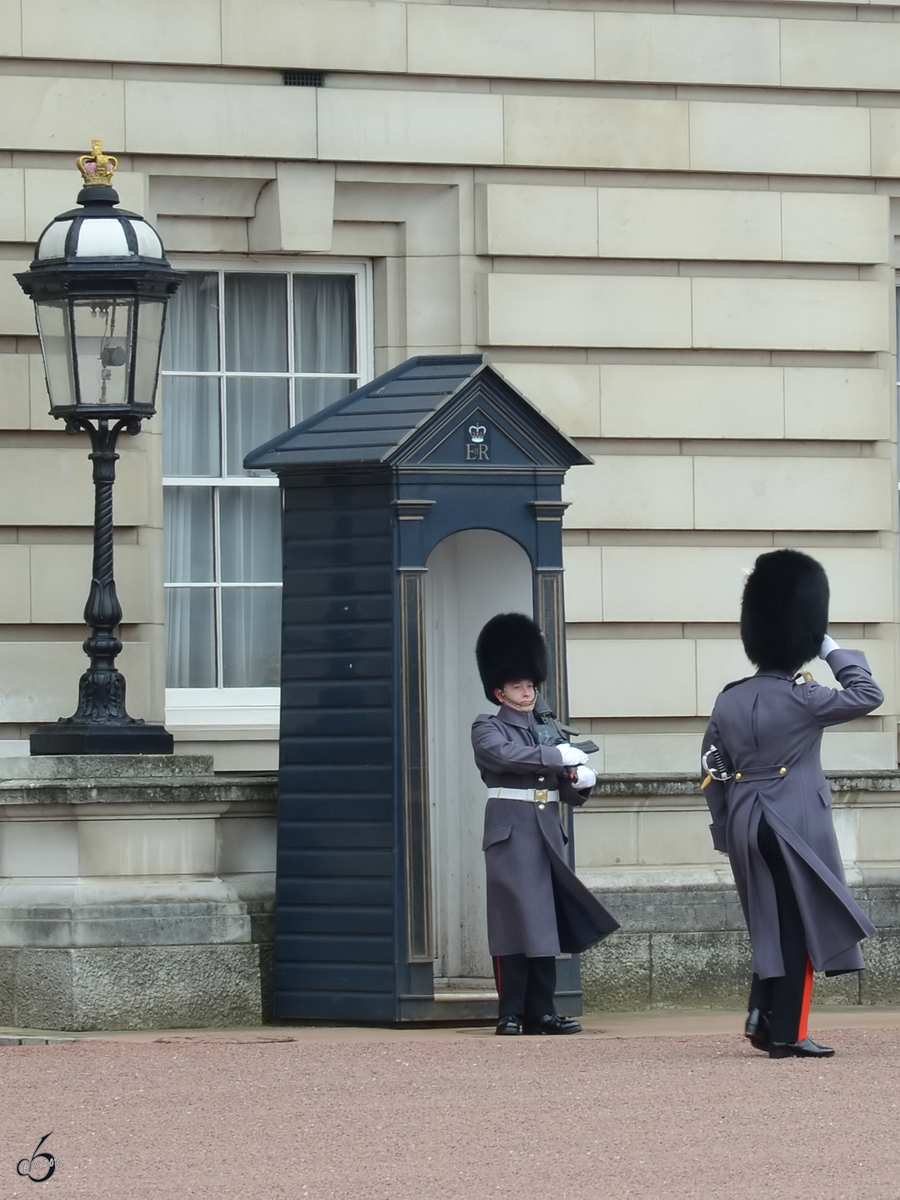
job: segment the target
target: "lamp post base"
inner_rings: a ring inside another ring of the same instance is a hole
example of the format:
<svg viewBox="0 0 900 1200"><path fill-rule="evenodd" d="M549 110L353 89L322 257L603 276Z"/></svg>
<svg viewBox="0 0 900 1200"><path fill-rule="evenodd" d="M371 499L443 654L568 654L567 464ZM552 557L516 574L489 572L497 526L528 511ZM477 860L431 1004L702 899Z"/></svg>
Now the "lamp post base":
<svg viewBox="0 0 900 1200"><path fill-rule="evenodd" d="M98 725L62 720L54 724L39 726L30 735L30 752L31 756L52 755L93 755L118 754L129 755L172 754L174 750L174 736L162 725L147 724L139 720L120 725Z"/></svg>

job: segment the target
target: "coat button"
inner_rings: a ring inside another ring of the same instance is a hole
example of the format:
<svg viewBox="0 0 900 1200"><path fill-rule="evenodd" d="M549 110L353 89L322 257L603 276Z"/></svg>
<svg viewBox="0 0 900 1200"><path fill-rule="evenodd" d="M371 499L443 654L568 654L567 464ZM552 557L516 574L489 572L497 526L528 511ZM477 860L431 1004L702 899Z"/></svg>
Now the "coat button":
<svg viewBox="0 0 900 1200"><path fill-rule="evenodd" d="M738 771L735 775L735 779L739 781L742 777L742 773Z"/></svg>
<svg viewBox="0 0 900 1200"><path fill-rule="evenodd" d="M545 804L544 803L540 803L538 806L538 808L542 810L545 808Z"/></svg>
<svg viewBox="0 0 900 1200"><path fill-rule="evenodd" d="M787 772L787 768L783 766L783 767L780 768L780 774L784 776Z"/></svg>

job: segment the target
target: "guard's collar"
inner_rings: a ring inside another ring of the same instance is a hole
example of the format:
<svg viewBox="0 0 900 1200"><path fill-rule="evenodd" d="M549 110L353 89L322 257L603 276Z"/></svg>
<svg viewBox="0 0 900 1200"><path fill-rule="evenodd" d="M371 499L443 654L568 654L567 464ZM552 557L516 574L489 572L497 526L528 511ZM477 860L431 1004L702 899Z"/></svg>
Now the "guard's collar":
<svg viewBox="0 0 900 1200"><path fill-rule="evenodd" d="M506 723L524 728L528 728L533 715L532 711L525 712L514 709L505 704L501 704L500 709L497 716Z"/></svg>

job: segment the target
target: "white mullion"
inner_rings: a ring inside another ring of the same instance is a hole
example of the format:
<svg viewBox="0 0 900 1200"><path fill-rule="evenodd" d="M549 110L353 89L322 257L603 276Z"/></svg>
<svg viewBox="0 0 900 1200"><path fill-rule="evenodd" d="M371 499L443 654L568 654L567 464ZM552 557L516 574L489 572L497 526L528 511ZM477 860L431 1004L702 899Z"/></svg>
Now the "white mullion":
<svg viewBox="0 0 900 1200"><path fill-rule="evenodd" d="M213 543L214 609L216 666L216 688L224 688L223 620L221 582L221 526L220 491L222 482L227 474L227 448L228 442L226 376L225 372L226 356L226 342L224 270L218 270L219 373L220 445L220 478L213 487Z"/></svg>
<svg viewBox="0 0 900 1200"><path fill-rule="evenodd" d="M281 582L275 581L223 581L220 585L220 590L225 590L241 588L253 588L257 589L270 588L280 588L283 586Z"/></svg>
<svg viewBox="0 0 900 1200"><path fill-rule="evenodd" d="M213 476L203 477L175 476L177 477L164 477L163 482L166 487L174 486L179 487L205 487L209 488L242 486L257 487L278 487L278 477L269 478L261 476L252 476L242 477L236 476L221 478Z"/></svg>
<svg viewBox="0 0 900 1200"><path fill-rule="evenodd" d="M165 371L160 373L167 377L180 377L217 378L221 376L228 378L243 378L247 377L272 378L335 378L340 379L357 377L359 373L351 371L343 372L319 372L285 371L275 372L253 371L233 371L223 370L206 372L196 371Z"/></svg>
<svg viewBox="0 0 900 1200"><path fill-rule="evenodd" d="M296 384L294 334L294 276L292 272L288 272L285 276L287 295L287 346L289 378L289 409L288 428L292 428L297 422L296 411Z"/></svg>
<svg viewBox="0 0 900 1200"><path fill-rule="evenodd" d="M222 605L221 542L220 488L216 487L213 491L213 538L214 542L213 551L215 642L216 652L216 688L224 688L224 669Z"/></svg>
<svg viewBox="0 0 900 1200"><path fill-rule="evenodd" d="M227 473L226 388L225 382L226 378L225 367L226 356L225 341L225 321L224 306L225 302L224 283L224 271L218 271L219 300L218 309L219 341L219 406L220 412L219 431L220 477L224 477Z"/></svg>

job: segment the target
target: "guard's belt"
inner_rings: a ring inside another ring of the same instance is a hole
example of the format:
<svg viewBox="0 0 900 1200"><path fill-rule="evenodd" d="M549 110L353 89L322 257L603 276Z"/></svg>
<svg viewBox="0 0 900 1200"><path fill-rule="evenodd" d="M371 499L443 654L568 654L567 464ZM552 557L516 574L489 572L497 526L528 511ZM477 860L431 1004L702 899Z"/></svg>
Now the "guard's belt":
<svg viewBox="0 0 900 1200"><path fill-rule="evenodd" d="M559 790L505 788L501 787L488 788L488 798L498 798L519 800L542 804L559 801Z"/></svg>
<svg viewBox="0 0 900 1200"><path fill-rule="evenodd" d="M785 776L788 772L788 768L785 764L777 766L753 768L744 770L735 770L734 779L735 783L771 780L776 780Z"/></svg>

